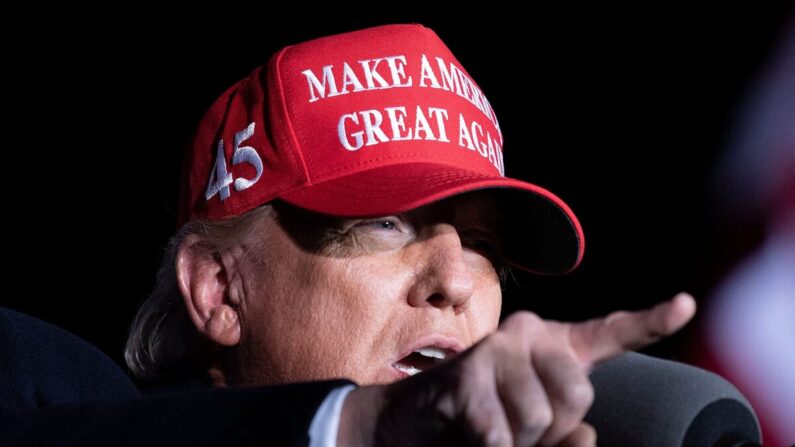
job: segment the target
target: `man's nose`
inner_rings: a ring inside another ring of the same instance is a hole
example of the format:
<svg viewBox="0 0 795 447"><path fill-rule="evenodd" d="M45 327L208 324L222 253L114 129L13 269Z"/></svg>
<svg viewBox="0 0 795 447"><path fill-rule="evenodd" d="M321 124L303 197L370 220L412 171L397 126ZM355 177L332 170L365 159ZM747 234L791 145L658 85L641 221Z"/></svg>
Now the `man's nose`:
<svg viewBox="0 0 795 447"><path fill-rule="evenodd" d="M438 308L451 307L458 313L465 309L474 291L474 284L473 273L466 262L460 236L455 227L445 223L438 223L426 228L427 232L418 243L417 278L408 298L409 304L416 307L433 306Z"/></svg>

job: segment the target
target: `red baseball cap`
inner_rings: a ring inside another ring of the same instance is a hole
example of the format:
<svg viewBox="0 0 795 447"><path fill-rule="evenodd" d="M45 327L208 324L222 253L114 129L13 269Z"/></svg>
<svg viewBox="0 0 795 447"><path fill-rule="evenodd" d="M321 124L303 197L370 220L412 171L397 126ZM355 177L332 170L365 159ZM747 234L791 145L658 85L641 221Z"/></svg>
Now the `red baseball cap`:
<svg viewBox="0 0 795 447"><path fill-rule="evenodd" d="M398 214L463 192L491 188L505 215L504 259L525 270L547 274L567 273L578 265L584 252L584 236L577 218L563 201L542 187L504 176L503 139L497 118L485 95L435 33L422 25L387 25L321 38L285 48L218 98L202 120L186 160L181 196L180 221L229 218L276 199L314 212L345 217L359 217Z"/></svg>

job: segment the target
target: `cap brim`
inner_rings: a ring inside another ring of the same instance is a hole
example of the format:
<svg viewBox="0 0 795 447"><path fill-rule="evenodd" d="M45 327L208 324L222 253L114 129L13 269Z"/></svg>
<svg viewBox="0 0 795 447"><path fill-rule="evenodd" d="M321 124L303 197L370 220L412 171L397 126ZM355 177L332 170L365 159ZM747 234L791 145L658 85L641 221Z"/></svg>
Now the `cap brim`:
<svg viewBox="0 0 795 447"><path fill-rule="evenodd" d="M507 262L524 270L542 274L565 274L578 266L584 253L584 237L580 223L569 207L559 198L544 188L518 180L499 176L489 176L446 165L427 163L412 163L374 168L316 183L281 194L279 198L296 206L315 212L337 216L354 217L375 216L401 213L461 193L483 189L493 189L503 215L504 257Z"/></svg>

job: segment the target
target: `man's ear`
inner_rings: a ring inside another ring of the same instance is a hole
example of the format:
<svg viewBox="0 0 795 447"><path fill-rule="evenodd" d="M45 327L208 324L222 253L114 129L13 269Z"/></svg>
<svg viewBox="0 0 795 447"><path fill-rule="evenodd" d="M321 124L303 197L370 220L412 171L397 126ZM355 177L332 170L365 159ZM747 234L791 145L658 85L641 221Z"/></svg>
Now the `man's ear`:
<svg viewBox="0 0 795 447"><path fill-rule="evenodd" d="M201 237L193 233L185 237L178 248L175 265L178 285L190 318L198 331L210 340L222 346L234 346L239 342L241 332L239 306L229 300L229 284L228 279L230 275L219 256L201 244Z"/></svg>

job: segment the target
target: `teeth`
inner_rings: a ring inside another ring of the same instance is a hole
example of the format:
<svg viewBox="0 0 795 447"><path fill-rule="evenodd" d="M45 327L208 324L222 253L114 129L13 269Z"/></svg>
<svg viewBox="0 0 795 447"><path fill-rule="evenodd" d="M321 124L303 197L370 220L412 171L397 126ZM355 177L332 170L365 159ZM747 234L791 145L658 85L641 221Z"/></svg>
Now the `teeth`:
<svg viewBox="0 0 795 447"><path fill-rule="evenodd" d="M422 371L412 366L405 365L398 363L397 363L393 365L394 368L402 372L404 372L411 376L421 372Z"/></svg>
<svg viewBox="0 0 795 447"><path fill-rule="evenodd" d="M414 352L427 357L439 359L444 360L446 357L446 352L441 349L433 347L426 347L415 351Z"/></svg>

